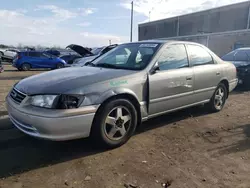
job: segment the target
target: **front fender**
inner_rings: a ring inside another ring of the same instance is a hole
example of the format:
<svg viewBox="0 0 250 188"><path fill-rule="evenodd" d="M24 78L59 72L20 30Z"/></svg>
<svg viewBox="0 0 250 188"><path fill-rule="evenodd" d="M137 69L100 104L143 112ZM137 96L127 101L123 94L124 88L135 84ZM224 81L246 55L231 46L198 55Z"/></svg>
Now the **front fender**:
<svg viewBox="0 0 250 188"><path fill-rule="evenodd" d="M131 90L127 88L113 88L105 92L100 96L96 102L96 104L101 104L108 99L114 96L116 96L120 94L128 94L133 96L138 102L138 103L140 102L136 94Z"/></svg>

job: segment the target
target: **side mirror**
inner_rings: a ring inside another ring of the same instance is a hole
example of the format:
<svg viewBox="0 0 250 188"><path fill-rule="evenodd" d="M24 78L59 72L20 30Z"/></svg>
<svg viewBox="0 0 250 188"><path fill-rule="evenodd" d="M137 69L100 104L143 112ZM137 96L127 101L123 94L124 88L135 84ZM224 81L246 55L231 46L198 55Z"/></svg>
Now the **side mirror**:
<svg viewBox="0 0 250 188"><path fill-rule="evenodd" d="M157 61L151 71L151 74L155 74L156 73L160 70L159 65L159 63Z"/></svg>

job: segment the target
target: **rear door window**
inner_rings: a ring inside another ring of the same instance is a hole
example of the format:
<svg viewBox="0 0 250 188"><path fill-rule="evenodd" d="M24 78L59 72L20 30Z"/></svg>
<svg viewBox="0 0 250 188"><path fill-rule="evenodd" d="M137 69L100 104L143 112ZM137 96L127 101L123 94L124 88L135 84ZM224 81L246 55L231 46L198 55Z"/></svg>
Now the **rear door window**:
<svg viewBox="0 0 250 188"><path fill-rule="evenodd" d="M40 57L41 55L41 53L39 52L29 52L29 56L32 57Z"/></svg>
<svg viewBox="0 0 250 188"><path fill-rule="evenodd" d="M242 51L237 51L234 56L234 60L237 61L249 61L249 58L246 52Z"/></svg>
<svg viewBox="0 0 250 188"><path fill-rule="evenodd" d="M213 58L212 57L205 49L200 46L196 45L187 45L188 49L188 51L190 62L192 66L197 66L209 64L214 64Z"/></svg>
<svg viewBox="0 0 250 188"><path fill-rule="evenodd" d="M175 69L183 68L185 67L189 67L188 59L185 47L183 44L175 44L166 47L158 60L158 63L160 71Z"/></svg>

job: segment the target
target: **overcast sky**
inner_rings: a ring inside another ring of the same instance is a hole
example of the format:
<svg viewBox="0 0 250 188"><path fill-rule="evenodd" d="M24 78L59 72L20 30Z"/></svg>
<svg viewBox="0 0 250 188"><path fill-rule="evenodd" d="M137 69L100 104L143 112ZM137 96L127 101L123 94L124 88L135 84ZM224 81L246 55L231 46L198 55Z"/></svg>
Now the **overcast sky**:
<svg viewBox="0 0 250 188"><path fill-rule="evenodd" d="M74 43L90 47L107 45L110 39L114 43L128 42L130 33L130 14L131 0L1 0L0 7L0 43L15 45L20 43L27 45L50 45L48 46L59 45L63 47L69 44ZM229 4L245 1L246 0L157 0L134 0L134 40L137 40L137 35L138 23L147 22L149 19L149 12L151 12L150 16L150 20L155 20L184 14Z"/></svg>

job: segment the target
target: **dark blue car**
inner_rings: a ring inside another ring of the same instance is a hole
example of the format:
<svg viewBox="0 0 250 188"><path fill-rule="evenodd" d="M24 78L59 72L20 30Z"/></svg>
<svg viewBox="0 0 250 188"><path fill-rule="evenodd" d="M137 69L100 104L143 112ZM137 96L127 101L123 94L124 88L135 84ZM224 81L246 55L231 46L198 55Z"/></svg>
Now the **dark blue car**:
<svg viewBox="0 0 250 188"><path fill-rule="evenodd" d="M27 71L33 68L45 68L56 69L65 67L66 63L64 60L52 55L45 52L31 51L26 51L22 52L18 52L17 56L14 58L13 63L12 65L18 69L19 70Z"/></svg>
<svg viewBox="0 0 250 188"><path fill-rule="evenodd" d="M228 61L234 64L237 70L237 74L239 81L238 85L242 85L246 87L250 87L250 49L249 47L247 48L239 48L229 53L222 57L222 60L227 61Z"/></svg>

